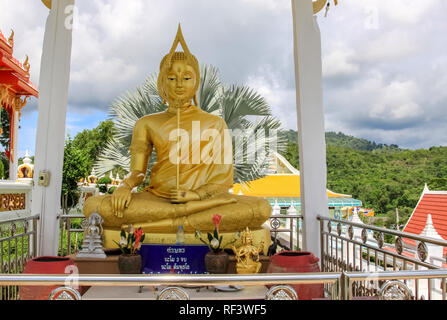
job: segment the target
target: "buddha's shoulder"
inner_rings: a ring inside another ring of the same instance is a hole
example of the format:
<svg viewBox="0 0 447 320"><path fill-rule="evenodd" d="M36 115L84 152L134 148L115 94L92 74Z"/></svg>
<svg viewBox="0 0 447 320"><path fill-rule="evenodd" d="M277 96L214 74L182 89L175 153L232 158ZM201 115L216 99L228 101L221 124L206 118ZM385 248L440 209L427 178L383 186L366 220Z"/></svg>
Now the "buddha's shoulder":
<svg viewBox="0 0 447 320"><path fill-rule="evenodd" d="M220 125L226 126L226 123L224 119L216 115L214 115L203 110L199 108L197 108L196 111L197 112L201 114L201 116L207 118L210 122L217 123L222 124Z"/></svg>
<svg viewBox="0 0 447 320"><path fill-rule="evenodd" d="M159 123L159 121L166 119L170 117L170 115L165 112L161 112L157 113L151 114L141 117L137 122L136 125L141 126L147 126L147 125L151 126L155 124Z"/></svg>

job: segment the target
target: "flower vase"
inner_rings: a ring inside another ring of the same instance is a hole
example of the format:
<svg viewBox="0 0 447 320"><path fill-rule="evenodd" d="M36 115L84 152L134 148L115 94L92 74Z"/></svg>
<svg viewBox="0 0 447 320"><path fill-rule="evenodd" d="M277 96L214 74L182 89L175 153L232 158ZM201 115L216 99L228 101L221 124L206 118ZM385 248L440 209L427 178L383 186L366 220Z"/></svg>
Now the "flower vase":
<svg viewBox="0 0 447 320"><path fill-rule="evenodd" d="M229 262L229 258L228 254L224 251L217 252L209 251L205 256L205 266L208 273L213 274L226 274Z"/></svg>
<svg viewBox="0 0 447 320"><path fill-rule="evenodd" d="M142 258L140 254L121 254L118 259L118 265L120 273L121 274L139 274L141 273L142 263Z"/></svg>

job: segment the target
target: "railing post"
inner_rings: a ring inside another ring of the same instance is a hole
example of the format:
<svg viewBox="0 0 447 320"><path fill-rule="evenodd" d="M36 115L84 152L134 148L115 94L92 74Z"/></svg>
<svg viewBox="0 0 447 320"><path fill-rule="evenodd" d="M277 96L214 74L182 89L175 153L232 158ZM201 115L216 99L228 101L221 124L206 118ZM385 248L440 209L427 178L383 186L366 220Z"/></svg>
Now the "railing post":
<svg viewBox="0 0 447 320"><path fill-rule="evenodd" d="M342 296L344 300L351 300L352 298L352 293L351 282L349 278L346 274L345 272L342 273L341 282L341 296Z"/></svg>
<svg viewBox="0 0 447 320"><path fill-rule="evenodd" d="M322 272L325 272L325 265L326 265L325 261L324 242L324 222L322 219L316 218L319 220L320 224L320 256L321 256L320 260L321 268L320 268Z"/></svg>
<svg viewBox="0 0 447 320"><path fill-rule="evenodd" d="M29 258L31 258L36 257L37 253L38 237L38 218L33 218L33 226L32 245L32 257Z"/></svg>

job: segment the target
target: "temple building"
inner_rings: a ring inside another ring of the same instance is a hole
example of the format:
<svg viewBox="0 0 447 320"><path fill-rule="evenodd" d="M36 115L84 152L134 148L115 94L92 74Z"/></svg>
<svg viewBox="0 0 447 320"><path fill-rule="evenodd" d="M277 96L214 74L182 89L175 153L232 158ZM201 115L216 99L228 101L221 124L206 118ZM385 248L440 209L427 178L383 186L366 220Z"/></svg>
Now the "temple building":
<svg viewBox="0 0 447 320"><path fill-rule="evenodd" d="M411 233L439 240L447 240L447 191L431 191L426 184L417 205L404 228L403 232ZM428 258L432 264L441 266L445 268L447 264L443 263L447 252L447 247L434 246L428 245ZM418 244L412 240L403 238L405 247L411 251L417 251Z"/></svg>
<svg viewBox="0 0 447 320"><path fill-rule="evenodd" d="M248 196L263 197L269 200L270 204L274 208L278 206L283 210L288 210L293 206L299 213L301 209L300 186L300 172L289 163L284 157L277 153L274 153L271 158L269 167L267 173L263 178L243 184L235 184L233 187L233 193ZM340 194L327 190L328 202L328 208L332 217L341 217L342 208L350 207L362 207L362 201L355 199L350 195Z"/></svg>
<svg viewBox="0 0 447 320"><path fill-rule="evenodd" d="M33 164L29 154L29 151L27 150L22 164L18 167L17 177L19 182L23 182L32 183L32 181L34 173L34 164Z"/></svg>
<svg viewBox="0 0 447 320"><path fill-rule="evenodd" d="M27 101L30 96L38 97L38 89L30 80L30 65L28 55L24 61L23 64L13 57L14 43L14 30L8 39L3 35L0 29L0 106L6 110L8 115L10 124L9 141L9 146L5 149L5 154L10 163L9 180L16 180L17 174L17 154L18 126L21 114L21 110L25 107ZM3 132L3 128L0 128L0 132Z"/></svg>

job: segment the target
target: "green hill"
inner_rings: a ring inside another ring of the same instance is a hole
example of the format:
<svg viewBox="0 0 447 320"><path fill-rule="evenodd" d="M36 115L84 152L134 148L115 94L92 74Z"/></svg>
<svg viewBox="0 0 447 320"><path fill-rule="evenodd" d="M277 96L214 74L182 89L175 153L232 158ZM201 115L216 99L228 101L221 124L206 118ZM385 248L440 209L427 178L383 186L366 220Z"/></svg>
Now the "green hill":
<svg viewBox="0 0 447 320"><path fill-rule="evenodd" d="M398 146L394 144L390 145L382 144L378 144L375 142L369 141L365 139L353 137L340 132L326 132L326 144L329 146L345 147L357 150L369 151L378 150L401 150ZM286 140L298 143L298 136L297 131L291 130L285 131Z"/></svg>
<svg viewBox="0 0 447 320"><path fill-rule="evenodd" d="M447 190L447 147L433 147L429 149L411 150L401 149L394 145L385 145L345 135L341 133L326 133L327 147L327 187L335 192L351 194L356 198L363 201L365 207L373 209L380 215L386 215L388 219L387 225L395 224L394 217L395 207L399 209L401 219L400 224L405 223L416 205L426 182L431 190ZM298 146L293 131L289 133L288 149L283 154L292 164L298 168Z"/></svg>

